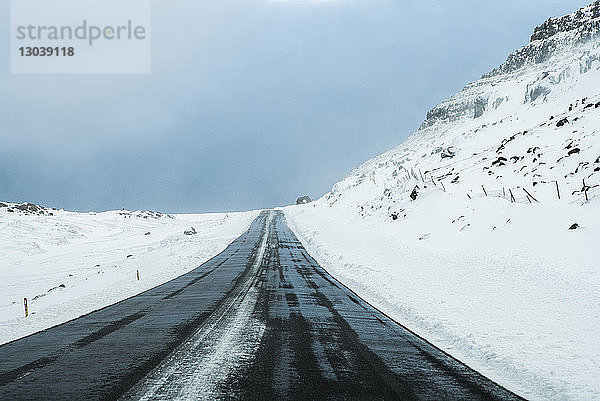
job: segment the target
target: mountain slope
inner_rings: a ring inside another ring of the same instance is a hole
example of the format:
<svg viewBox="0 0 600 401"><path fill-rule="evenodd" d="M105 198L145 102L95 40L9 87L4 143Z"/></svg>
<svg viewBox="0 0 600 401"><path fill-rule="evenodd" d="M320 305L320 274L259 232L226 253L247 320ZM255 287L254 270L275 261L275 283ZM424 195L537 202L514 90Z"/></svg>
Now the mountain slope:
<svg viewBox="0 0 600 401"><path fill-rule="evenodd" d="M524 396L535 399L600 399L600 347L596 341L600 326L600 315L596 309L600 298L600 263L595 249L600 239L600 32L600 1L572 14L549 20L536 28L529 44L510 55L505 63L430 111L420 129L400 146L359 166L316 203L286 209L289 221L306 246L329 271L386 312L467 363Z"/></svg>

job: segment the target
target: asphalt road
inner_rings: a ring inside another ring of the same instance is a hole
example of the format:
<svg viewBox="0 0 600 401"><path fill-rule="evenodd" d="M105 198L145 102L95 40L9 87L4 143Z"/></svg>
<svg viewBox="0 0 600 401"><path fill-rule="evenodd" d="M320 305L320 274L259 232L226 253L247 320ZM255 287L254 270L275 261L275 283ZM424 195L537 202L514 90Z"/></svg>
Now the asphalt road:
<svg viewBox="0 0 600 401"><path fill-rule="evenodd" d="M376 310L326 273L308 253L287 226L282 212L262 212L248 230L219 255L188 274L134 297L75 320L0 347L0 400L72 400L123 399L128 400L213 399L263 400L267 399L332 400L514 400L520 398L457 361Z"/></svg>

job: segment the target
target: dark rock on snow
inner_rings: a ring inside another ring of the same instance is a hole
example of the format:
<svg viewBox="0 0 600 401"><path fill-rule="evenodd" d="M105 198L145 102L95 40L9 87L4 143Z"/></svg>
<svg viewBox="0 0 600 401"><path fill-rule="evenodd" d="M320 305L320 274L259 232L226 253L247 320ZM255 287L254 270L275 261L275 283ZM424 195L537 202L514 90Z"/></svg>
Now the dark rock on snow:
<svg viewBox="0 0 600 401"><path fill-rule="evenodd" d="M308 204L308 203L312 202L311 198L308 196L301 196L303 197L299 197L296 202L296 205Z"/></svg>
<svg viewBox="0 0 600 401"><path fill-rule="evenodd" d="M413 201L417 199L419 193L419 189L420 189L418 185L417 186L416 185L410 195L410 197Z"/></svg>

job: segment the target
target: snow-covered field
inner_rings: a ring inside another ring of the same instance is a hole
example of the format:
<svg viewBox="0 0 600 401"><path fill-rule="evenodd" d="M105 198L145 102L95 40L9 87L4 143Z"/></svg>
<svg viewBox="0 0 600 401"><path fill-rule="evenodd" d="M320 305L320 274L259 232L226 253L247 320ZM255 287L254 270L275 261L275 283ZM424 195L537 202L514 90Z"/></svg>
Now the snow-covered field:
<svg viewBox="0 0 600 401"><path fill-rule="evenodd" d="M43 215L36 210L32 213L15 210L15 204L4 202L0 206L0 344L37 332L130 297L188 272L222 251L247 228L258 212L168 216L147 212L111 211L100 213L76 213L59 210L43 209ZM30 315L25 319L23 301L26 296L29 302ZM198 234L183 235L193 227ZM141 277L137 281L138 270Z"/></svg>
<svg viewBox="0 0 600 401"><path fill-rule="evenodd" d="M600 169L600 40L580 41L588 27L597 25L599 4L576 17L589 16L591 25L569 32L574 23L557 19L548 23L568 30L549 29L547 34L514 54L502 68L469 86L431 111L419 131L397 148L363 164L335 186L331 192L312 204L285 208L288 222L311 254L333 275L381 310L472 367L525 397L542 400L600 400ZM557 49L550 59L540 62L546 49Z"/></svg>
<svg viewBox="0 0 600 401"><path fill-rule="evenodd" d="M523 396L535 400L600 400L600 113L600 2L574 15L550 20L536 30L532 43L509 56L508 62L432 110L421 128L402 145L360 166L317 202L284 208L289 224L312 255L330 273L382 311L483 374ZM114 211L88 214L24 207L0 202L0 344L25 336L119 301L186 273L221 251L247 228L259 212L169 216L146 212ZM23 297L29 298L30 317L23 317ZM194 226L196 235L182 234Z"/></svg>

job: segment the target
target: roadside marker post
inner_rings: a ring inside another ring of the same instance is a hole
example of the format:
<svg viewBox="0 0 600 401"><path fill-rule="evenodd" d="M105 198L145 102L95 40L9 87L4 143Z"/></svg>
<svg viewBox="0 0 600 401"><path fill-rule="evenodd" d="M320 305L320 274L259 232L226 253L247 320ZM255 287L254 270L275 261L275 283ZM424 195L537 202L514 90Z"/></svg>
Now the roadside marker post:
<svg viewBox="0 0 600 401"><path fill-rule="evenodd" d="M24 301L25 318L26 316L27 318L29 314L28 309L28 300L25 296Z"/></svg>
<svg viewBox="0 0 600 401"><path fill-rule="evenodd" d="M140 277L139 270L136 270L137 277L137 281L141 280L140 279Z"/></svg>

